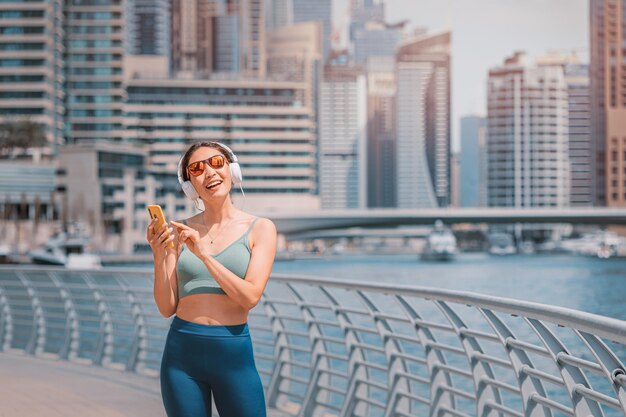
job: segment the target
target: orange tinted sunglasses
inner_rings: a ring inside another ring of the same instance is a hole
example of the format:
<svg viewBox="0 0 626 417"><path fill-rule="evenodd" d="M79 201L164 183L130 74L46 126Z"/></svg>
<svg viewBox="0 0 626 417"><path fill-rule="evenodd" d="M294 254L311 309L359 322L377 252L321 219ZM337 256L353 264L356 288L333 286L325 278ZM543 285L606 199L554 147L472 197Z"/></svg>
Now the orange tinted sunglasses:
<svg viewBox="0 0 626 417"><path fill-rule="evenodd" d="M194 176L198 176L202 174L205 170L207 164L214 169L218 169L223 167L225 163L225 159L223 155L215 155L205 160L197 161L192 163L187 166L189 173Z"/></svg>

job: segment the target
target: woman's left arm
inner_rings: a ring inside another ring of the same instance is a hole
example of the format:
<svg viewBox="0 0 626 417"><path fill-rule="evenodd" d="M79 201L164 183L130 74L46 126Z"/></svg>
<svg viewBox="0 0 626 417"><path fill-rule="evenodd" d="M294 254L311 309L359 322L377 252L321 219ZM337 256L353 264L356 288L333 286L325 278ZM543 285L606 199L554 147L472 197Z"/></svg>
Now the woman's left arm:
<svg viewBox="0 0 626 417"><path fill-rule="evenodd" d="M203 253L201 259L213 277L228 296L243 307L249 310L257 305L263 293L270 276L277 248L277 234L275 225L270 219L260 218L255 224L248 237L252 241L251 250L251 256L244 280L228 269L209 254Z"/></svg>

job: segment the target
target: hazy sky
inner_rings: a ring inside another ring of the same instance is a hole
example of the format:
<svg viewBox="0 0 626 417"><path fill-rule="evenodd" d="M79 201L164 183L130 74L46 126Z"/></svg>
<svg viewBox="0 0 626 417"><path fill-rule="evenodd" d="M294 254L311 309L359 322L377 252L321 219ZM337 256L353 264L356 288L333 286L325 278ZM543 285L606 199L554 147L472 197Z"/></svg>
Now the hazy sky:
<svg viewBox="0 0 626 417"><path fill-rule="evenodd" d="M387 21L392 22L408 19L411 25L428 27L429 31L452 30L452 106L453 148L457 148L460 133L458 129L460 116L470 114L486 115L486 84L488 69L503 62L504 58L517 50L525 50L531 59L550 50L567 51L575 50L584 61L588 61L588 0L385 0ZM338 0L334 5L334 21L344 12L348 0Z"/></svg>

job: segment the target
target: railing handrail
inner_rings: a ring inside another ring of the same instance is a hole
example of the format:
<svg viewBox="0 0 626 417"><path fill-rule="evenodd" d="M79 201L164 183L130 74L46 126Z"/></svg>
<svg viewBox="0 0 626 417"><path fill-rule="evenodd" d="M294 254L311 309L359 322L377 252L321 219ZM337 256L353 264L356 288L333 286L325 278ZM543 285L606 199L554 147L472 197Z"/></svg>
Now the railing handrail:
<svg viewBox="0 0 626 417"><path fill-rule="evenodd" d="M384 417L395 415L456 415L552 417L554 412L580 417L613 417L615 411L626 417L626 369L622 358L626 352L626 321L563 307L469 292L408 285L392 285L339 278L274 273L258 306L250 312L250 329L254 332L255 354L270 408L282 410L295 417L318 417L323 410L328 416L348 417L374 408L384 410ZM17 348L30 354L55 353L62 359L91 358L93 365L121 367L129 371L156 375L167 327L157 310L151 292L152 270L148 268L110 268L99 270L68 270L61 267L0 265L0 349Z"/></svg>
<svg viewBox="0 0 626 417"><path fill-rule="evenodd" d="M468 304L510 314L518 315L540 320L546 320L556 324L596 334L604 338L626 345L626 321L570 308L510 298L482 294L466 291L459 291L420 286L395 284L391 285L298 274L272 273L270 279L285 282L297 282L303 284L320 285L383 293L390 293L406 296L414 296L427 299L435 299L462 304ZM71 271L106 275L111 273L126 274L130 273L143 276L152 274L146 269L113 267L100 270L86 269L76 269ZM0 269L28 271L68 271L63 267L35 266L29 265L1 265Z"/></svg>

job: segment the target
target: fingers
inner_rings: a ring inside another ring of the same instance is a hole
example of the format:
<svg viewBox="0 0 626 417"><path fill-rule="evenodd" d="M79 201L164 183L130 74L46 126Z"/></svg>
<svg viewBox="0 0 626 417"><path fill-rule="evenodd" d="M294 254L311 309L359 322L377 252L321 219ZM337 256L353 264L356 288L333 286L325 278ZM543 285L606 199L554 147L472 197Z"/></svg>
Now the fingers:
<svg viewBox="0 0 626 417"><path fill-rule="evenodd" d="M154 227L156 219L155 218L151 218L151 219L148 226L147 231L146 239L149 240L150 240L154 233Z"/></svg>
<svg viewBox="0 0 626 417"><path fill-rule="evenodd" d="M188 226L183 224L172 220L172 221L169 222L178 228L185 230L193 230Z"/></svg>

